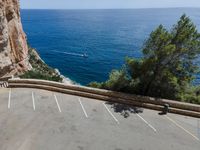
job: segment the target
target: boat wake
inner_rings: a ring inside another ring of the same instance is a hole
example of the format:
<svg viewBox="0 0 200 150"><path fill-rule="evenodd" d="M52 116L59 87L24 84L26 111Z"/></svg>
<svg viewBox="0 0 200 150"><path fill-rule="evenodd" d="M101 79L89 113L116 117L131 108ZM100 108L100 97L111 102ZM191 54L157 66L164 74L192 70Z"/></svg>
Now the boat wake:
<svg viewBox="0 0 200 150"><path fill-rule="evenodd" d="M74 53L66 52L62 52L54 50L53 51L53 52L60 53L62 54L74 56L83 57L87 58L89 56L85 53L81 54L82 53Z"/></svg>

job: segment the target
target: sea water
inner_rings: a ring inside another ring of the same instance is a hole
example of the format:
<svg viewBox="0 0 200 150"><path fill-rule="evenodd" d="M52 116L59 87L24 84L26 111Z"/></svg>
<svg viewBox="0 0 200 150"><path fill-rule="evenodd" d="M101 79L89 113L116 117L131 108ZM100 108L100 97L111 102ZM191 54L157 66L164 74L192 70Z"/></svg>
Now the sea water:
<svg viewBox="0 0 200 150"><path fill-rule="evenodd" d="M120 69L125 62L125 57L142 57L142 51L141 51L143 44L153 30L162 23L168 30L175 24L182 14L186 13L193 20L200 32L200 9L196 8L177 8L175 9L142 9L112 10L21 10L22 20L25 32L26 32L28 41L31 46L37 49L43 60L49 65L60 70L61 73L78 83L85 85L93 81L101 82L108 79L109 73L112 69Z"/></svg>

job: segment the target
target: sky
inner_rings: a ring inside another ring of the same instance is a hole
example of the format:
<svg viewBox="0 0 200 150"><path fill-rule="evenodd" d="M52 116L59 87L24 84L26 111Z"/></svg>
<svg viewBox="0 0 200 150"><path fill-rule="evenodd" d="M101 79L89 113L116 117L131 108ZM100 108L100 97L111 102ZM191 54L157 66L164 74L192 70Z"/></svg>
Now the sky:
<svg viewBox="0 0 200 150"><path fill-rule="evenodd" d="M160 8L179 7L200 7L200 0L20 0L20 4L22 9L106 9L125 8Z"/></svg>

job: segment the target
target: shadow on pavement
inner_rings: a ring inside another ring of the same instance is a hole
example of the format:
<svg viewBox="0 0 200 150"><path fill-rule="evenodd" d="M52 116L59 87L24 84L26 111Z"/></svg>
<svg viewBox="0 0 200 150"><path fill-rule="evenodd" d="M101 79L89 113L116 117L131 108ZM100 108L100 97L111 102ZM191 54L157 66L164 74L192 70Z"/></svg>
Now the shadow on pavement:
<svg viewBox="0 0 200 150"><path fill-rule="evenodd" d="M107 102L106 104L112 105L111 106L111 108L114 109L114 112L119 113L125 118L128 118L129 117L131 113L143 113L143 110L145 109L138 107L130 106L122 104L114 103Z"/></svg>

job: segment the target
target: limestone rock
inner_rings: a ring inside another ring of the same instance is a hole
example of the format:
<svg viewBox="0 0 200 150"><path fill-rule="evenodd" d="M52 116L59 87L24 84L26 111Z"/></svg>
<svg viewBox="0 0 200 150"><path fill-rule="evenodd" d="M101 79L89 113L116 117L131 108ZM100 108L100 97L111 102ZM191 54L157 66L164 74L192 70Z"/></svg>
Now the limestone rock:
<svg viewBox="0 0 200 150"><path fill-rule="evenodd" d="M23 30L20 16L19 1L20 0L0 0L0 77L10 75L20 74L32 68L29 62L28 53L28 47L26 39L26 36Z"/></svg>

